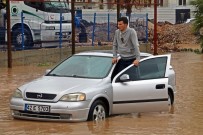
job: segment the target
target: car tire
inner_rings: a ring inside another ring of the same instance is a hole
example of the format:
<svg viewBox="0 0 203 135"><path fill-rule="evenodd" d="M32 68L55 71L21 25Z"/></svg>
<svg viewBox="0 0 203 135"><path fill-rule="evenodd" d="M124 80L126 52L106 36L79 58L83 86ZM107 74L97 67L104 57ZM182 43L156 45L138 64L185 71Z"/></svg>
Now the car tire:
<svg viewBox="0 0 203 135"><path fill-rule="evenodd" d="M169 90L168 95L168 103L171 107L173 105L174 101L173 95Z"/></svg>
<svg viewBox="0 0 203 135"><path fill-rule="evenodd" d="M88 117L88 121L98 121L103 120L105 119L107 115L107 111L106 106L103 101L99 100L96 100L91 106Z"/></svg>
<svg viewBox="0 0 203 135"><path fill-rule="evenodd" d="M12 43L16 49L22 49L22 30L21 28L17 28L13 30L12 35ZM32 36L30 32L26 27L24 30L24 47L27 48L33 47L34 43L33 45L33 41Z"/></svg>

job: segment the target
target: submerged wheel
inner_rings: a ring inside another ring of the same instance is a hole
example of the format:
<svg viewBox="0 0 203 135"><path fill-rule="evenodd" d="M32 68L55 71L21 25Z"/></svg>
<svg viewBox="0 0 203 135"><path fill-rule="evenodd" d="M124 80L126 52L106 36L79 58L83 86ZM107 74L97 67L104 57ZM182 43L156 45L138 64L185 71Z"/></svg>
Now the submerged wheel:
<svg viewBox="0 0 203 135"><path fill-rule="evenodd" d="M174 101L174 99L172 94L169 90L168 92L168 103L171 107L173 105Z"/></svg>
<svg viewBox="0 0 203 135"><path fill-rule="evenodd" d="M20 49L18 48L22 48L22 41L23 43L22 34L22 30L21 28L17 28L13 30L12 35L12 44L13 44L15 48ZM26 48L33 47L34 43L33 45L33 41L32 36L30 32L26 27L24 30L24 47Z"/></svg>
<svg viewBox="0 0 203 135"><path fill-rule="evenodd" d="M107 115L106 116L107 112L106 105L100 100L96 100L92 105L89 112L88 119L90 121L94 121L103 120L105 119Z"/></svg>

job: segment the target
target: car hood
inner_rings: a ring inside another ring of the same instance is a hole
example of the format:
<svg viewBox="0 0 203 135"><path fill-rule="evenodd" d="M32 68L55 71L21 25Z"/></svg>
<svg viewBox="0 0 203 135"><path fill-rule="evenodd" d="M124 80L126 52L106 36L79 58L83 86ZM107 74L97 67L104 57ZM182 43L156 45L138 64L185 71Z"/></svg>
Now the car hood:
<svg viewBox="0 0 203 135"><path fill-rule="evenodd" d="M102 80L100 79L92 79L82 78L64 77L60 77L46 76L42 76L44 77L35 80L31 82L26 84L19 88L21 90L24 92L41 93L45 93L60 94L58 93L64 94L69 93L80 92L85 89L94 86L92 85L96 85Z"/></svg>

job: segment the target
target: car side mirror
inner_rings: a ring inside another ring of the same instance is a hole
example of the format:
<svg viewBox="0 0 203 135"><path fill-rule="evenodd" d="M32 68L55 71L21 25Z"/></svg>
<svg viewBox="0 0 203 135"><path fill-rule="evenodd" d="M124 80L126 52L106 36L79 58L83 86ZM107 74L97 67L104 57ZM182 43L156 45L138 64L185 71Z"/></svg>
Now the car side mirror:
<svg viewBox="0 0 203 135"><path fill-rule="evenodd" d="M52 69L48 69L45 71L45 75L47 75L51 70Z"/></svg>
<svg viewBox="0 0 203 135"><path fill-rule="evenodd" d="M127 74L122 74L124 75L120 76L120 81L122 82L126 82L130 80L130 76Z"/></svg>

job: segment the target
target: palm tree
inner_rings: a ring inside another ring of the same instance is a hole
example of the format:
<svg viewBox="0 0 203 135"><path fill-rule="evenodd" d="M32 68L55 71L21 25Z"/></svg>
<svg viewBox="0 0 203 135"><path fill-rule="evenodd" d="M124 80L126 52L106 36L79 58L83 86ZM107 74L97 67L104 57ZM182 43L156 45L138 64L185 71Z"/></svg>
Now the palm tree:
<svg viewBox="0 0 203 135"><path fill-rule="evenodd" d="M195 20L194 27L195 31L200 31L201 28L203 28L203 0L194 0L190 3L195 6L196 10L194 12L195 16ZM200 39L201 47L202 51L201 51L203 54L203 35L200 35Z"/></svg>

